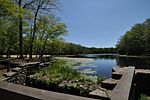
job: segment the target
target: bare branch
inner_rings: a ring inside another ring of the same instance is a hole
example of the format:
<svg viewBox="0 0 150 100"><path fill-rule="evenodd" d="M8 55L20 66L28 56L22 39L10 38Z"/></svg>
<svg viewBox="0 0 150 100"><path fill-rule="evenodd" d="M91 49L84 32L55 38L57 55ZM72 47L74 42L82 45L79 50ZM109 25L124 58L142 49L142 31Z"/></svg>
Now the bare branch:
<svg viewBox="0 0 150 100"><path fill-rule="evenodd" d="M23 7L23 8L27 8L25 7L28 6L36 2L38 0L34 0L30 2L25 4Z"/></svg>
<svg viewBox="0 0 150 100"><path fill-rule="evenodd" d="M18 4L19 4L19 1L17 0L14 1Z"/></svg>

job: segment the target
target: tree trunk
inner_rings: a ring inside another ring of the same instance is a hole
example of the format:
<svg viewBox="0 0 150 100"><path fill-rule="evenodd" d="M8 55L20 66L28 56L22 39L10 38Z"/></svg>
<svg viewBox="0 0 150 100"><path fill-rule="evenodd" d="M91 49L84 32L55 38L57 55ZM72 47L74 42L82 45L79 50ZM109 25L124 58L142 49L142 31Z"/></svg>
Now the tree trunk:
<svg viewBox="0 0 150 100"><path fill-rule="evenodd" d="M21 0L19 0L19 4L18 2L20 8L19 9L19 14L20 12L19 17L19 53L21 60L23 57L23 52L22 39L22 31L23 23L22 25L23 21L23 19L22 19L20 11L21 12L20 10L21 6Z"/></svg>
<svg viewBox="0 0 150 100"><path fill-rule="evenodd" d="M54 43L52 41L51 52L51 57L50 59L52 62L53 58L53 53L54 47Z"/></svg>
<svg viewBox="0 0 150 100"><path fill-rule="evenodd" d="M40 59L44 58L43 57L44 52L47 41L48 37L47 35L44 41L44 42L40 55Z"/></svg>
<svg viewBox="0 0 150 100"><path fill-rule="evenodd" d="M7 59L7 72L9 72L11 71L10 68L11 70L10 65L10 61L11 60Z"/></svg>
<svg viewBox="0 0 150 100"><path fill-rule="evenodd" d="M33 32L31 39L30 48L30 54L29 58L32 58L32 54L33 44L35 36L36 30L36 25L37 17L40 6L38 6L34 17L34 21Z"/></svg>
<svg viewBox="0 0 150 100"><path fill-rule="evenodd" d="M7 54L6 58L10 58L10 48L9 46L7 50Z"/></svg>

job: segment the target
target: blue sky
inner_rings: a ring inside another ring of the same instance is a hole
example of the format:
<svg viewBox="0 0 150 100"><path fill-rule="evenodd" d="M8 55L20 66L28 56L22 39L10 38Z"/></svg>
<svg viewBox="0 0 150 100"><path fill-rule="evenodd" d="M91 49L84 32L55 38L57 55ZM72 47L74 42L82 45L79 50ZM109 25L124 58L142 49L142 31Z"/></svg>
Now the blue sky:
<svg viewBox="0 0 150 100"><path fill-rule="evenodd" d="M150 18L150 0L60 0L62 6L62 10L57 12L57 16L61 17L62 20L67 24L68 30L69 32L67 36L65 36L66 41L83 45L83 46L92 47L114 47L117 42L122 35L131 28L134 24L138 23L143 22L148 18Z"/></svg>

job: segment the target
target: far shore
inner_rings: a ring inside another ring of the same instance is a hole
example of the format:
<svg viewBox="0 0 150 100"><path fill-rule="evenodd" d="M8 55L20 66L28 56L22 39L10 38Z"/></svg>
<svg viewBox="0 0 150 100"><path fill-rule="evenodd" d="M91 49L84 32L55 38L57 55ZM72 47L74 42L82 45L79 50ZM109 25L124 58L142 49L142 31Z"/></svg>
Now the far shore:
<svg viewBox="0 0 150 100"><path fill-rule="evenodd" d="M86 62L90 60L94 60L92 58L94 57L86 57L78 55L54 55L54 56L63 58L64 57L66 59L70 59L75 60L81 62L79 61L83 62ZM150 58L150 56L142 55L141 56L135 55L127 55L115 54L116 56L121 57L128 57L141 58ZM15 58L19 57L19 55L10 55L11 58ZM33 58L39 57L39 55L32 55ZM51 55L43 55L43 57L48 57ZM25 59L26 57L29 58L29 55L24 55ZM2 55L0 56L5 58L6 56L7 55ZM108 55L110 54L105 54ZM103 55L105 55L104 53Z"/></svg>
<svg viewBox="0 0 150 100"><path fill-rule="evenodd" d="M140 56L132 55L119 55L119 54L116 56L123 57L128 57L141 58L150 58L150 56L146 56L144 55Z"/></svg>
<svg viewBox="0 0 150 100"><path fill-rule="evenodd" d="M94 59L90 58L79 58L81 57L77 58L67 57L55 57L58 59L71 60L77 62L84 63L94 61Z"/></svg>

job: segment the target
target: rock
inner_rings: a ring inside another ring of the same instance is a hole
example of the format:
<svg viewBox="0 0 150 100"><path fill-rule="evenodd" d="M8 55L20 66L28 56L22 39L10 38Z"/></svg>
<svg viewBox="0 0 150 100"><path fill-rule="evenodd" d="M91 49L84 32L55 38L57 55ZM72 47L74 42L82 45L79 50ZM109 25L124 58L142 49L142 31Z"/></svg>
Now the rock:
<svg viewBox="0 0 150 100"><path fill-rule="evenodd" d="M5 81L9 78L3 77L2 77L1 76L0 81Z"/></svg>
<svg viewBox="0 0 150 100"><path fill-rule="evenodd" d="M43 68L44 67L44 63L40 63L39 66L39 67Z"/></svg>
<svg viewBox="0 0 150 100"><path fill-rule="evenodd" d="M15 67L17 68L12 68L12 71L17 72L18 72L22 69L19 67Z"/></svg>
<svg viewBox="0 0 150 100"><path fill-rule="evenodd" d="M36 75L35 74L33 75L27 76L30 78L34 78Z"/></svg>
<svg viewBox="0 0 150 100"><path fill-rule="evenodd" d="M89 93L90 96L96 98L102 98L109 99L109 98L106 91L100 90L101 89L97 89Z"/></svg>
<svg viewBox="0 0 150 100"><path fill-rule="evenodd" d="M10 77L16 74L16 72L6 72L8 73L4 73L3 76Z"/></svg>
<svg viewBox="0 0 150 100"><path fill-rule="evenodd" d="M31 62L29 63L23 63L19 65L19 67L23 67L28 66L37 65L41 63L39 62Z"/></svg>
<svg viewBox="0 0 150 100"><path fill-rule="evenodd" d="M44 66L47 66L51 64L51 62L44 62Z"/></svg>

